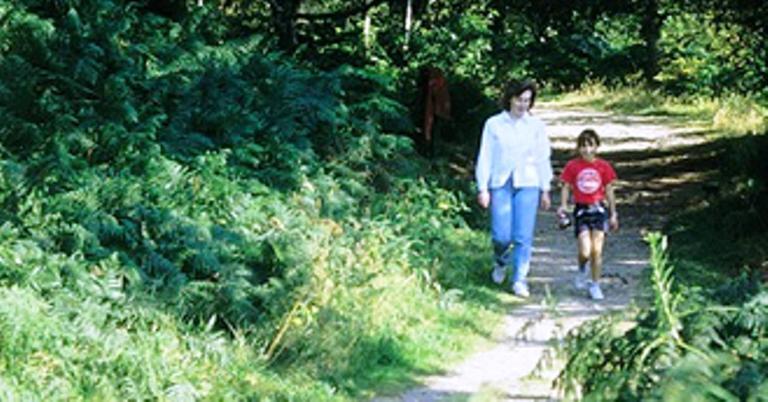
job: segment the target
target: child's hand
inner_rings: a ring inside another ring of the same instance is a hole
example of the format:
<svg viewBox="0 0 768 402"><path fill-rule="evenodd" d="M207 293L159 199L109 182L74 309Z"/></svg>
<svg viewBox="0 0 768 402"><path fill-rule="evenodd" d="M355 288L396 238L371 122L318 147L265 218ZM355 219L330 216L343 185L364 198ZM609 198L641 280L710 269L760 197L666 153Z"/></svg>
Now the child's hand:
<svg viewBox="0 0 768 402"><path fill-rule="evenodd" d="M612 214L609 220L609 226L612 232L613 231L618 231L619 227L619 222L617 214Z"/></svg>
<svg viewBox="0 0 768 402"><path fill-rule="evenodd" d="M557 209L556 213L561 216L563 215L567 215L567 211L566 207L561 206Z"/></svg>

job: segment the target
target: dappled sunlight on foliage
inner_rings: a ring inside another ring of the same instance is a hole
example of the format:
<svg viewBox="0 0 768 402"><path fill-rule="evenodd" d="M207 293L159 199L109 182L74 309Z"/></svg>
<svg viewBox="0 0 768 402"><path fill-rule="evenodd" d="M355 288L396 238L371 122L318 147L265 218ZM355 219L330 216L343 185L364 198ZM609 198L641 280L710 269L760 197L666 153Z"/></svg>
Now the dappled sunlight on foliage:
<svg viewBox="0 0 768 402"><path fill-rule="evenodd" d="M487 314L481 306L465 302L440 281L452 275L441 263L456 256L444 244L463 228L464 201L454 190L442 188L422 174L427 164L414 153L411 140L400 134L412 128L406 109L394 98L394 83L385 74L345 65L322 73L263 49L260 36L213 44L215 19L191 18L175 23L116 2L100 1L90 7L42 6L49 14L38 14L32 3L16 7L3 3L0 114L3 118L0 192L4 221L0 231L0 296L3 300L0 365L11 367L0 382L3 393L26 399L242 399L333 400L369 387L377 376L433 368L442 349L445 359L462 351L463 338L480 335L449 329L453 322Z"/></svg>
<svg viewBox="0 0 768 402"><path fill-rule="evenodd" d="M0 0L0 368L0 400L358 400L383 385L402 386L416 375L440 370L490 333L503 314L497 291L486 286L488 244L483 212L469 207L475 202L470 170L483 120L498 109L494 99L506 80L530 75L546 92L582 88L562 98L562 103L703 120L724 137L740 137L732 152L739 162L724 163L733 213L720 225L744 247L760 248L766 213L765 144L765 62L763 41L738 20L719 20L714 8L704 10L665 2L600 2L539 6L529 2L284 1L280 2L65 0ZM751 289L722 310L690 313L681 309L702 304L698 290L683 298L672 284L672 270L661 267L655 280L659 301L631 333L643 346L643 361L655 364L649 372L630 363L621 391L643 396L649 383L672 395L698 386L709 395L749 397L764 383L764 329L762 289ZM419 130L417 74L425 65L443 69L451 94L452 118L444 122L434 159L425 159L413 149ZM597 327L599 347L624 351L624 340L608 337L609 327ZM765 254L754 253L740 260L752 275L764 267ZM610 365L617 356L592 353L583 364ZM645 32L646 14L658 23L659 32ZM738 293L744 282L731 282L723 294ZM675 375L660 382L655 376L662 368ZM592 389L614 386L587 382ZM698 332L710 320L713 330Z"/></svg>

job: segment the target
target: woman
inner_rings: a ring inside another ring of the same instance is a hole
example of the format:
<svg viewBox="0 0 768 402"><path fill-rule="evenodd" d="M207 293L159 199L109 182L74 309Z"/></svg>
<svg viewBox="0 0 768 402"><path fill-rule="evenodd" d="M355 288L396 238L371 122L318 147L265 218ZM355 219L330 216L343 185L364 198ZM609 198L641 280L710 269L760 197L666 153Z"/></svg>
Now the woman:
<svg viewBox="0 0 768 402"><path fill-rule="evenodd" d="M501 102L503 111L486 120L476 164L477 200L482 209L490 206L491 220L491 235L494 251L494 261L491 275L494 282L501 285L507 275L507 267L512 267L511 283L512 291L520 297L529 297L526 279L530 266L537 205L546 210L551 206L550 183L553 175L550 160L551 147L542 121L529 113L534 104L537 90L535 84L530 80L519 81L515 80L508 84Z"/></svg>

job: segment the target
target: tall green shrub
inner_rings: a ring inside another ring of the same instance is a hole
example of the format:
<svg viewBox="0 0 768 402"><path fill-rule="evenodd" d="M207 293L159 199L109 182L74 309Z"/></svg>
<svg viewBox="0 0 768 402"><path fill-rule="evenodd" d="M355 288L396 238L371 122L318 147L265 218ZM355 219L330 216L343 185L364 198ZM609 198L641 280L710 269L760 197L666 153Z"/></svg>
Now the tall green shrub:
<svg viewBox="0 0 768 402"><path fill-rule="evenodd" d="M557 382L569 395L581 397L585 400L655 400L672 401L681 399L700 400L763 400L768 379L765 362L768 351L768 322L764 319L768 306L765 289L753 286L745 280L737 280L727 284L734 292L721 289L720 295L713 293L706 295L700 290L674 287L674 269L668 258L666 238L658 234L648 236L651 248L651 275L652 293L649 307L634 318L629 329L619 329L622 318L617 316L612 320L598 320L588 324L569 335L566 347L568 361Z"/></svg>

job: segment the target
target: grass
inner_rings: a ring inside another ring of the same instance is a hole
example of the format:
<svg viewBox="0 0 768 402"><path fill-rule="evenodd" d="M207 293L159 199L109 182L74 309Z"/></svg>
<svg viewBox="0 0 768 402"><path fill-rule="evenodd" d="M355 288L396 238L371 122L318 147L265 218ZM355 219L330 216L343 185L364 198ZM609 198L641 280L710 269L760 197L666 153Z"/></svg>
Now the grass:
<svg viewBox="0 0 768 402"><path fill-rule="evenodd" d="M440 247L432 266L423 269L420 280L435 294L438 303L431 305L423 301L400 299L423 319L416 322L404 323L409 340L403 354L406 358L404 364L376 368L362 388L371 387L364 395L396 395L418 384L422 376L441 372L490 342L508 308L520 302L512 295L489 287L486 280L487 255L477 250L488 250L486 234L465 228L452 230ZM402 296L403 286L391 286Z"/></svg>
<svg viewBox="0 0 768 402"><path fill-rule="evenodd" d="M698 96L676 97L666 95L659 90L651 90L639 85L632 85L614 88L610 88L599 82L591 82L574 91L552 96L550 102L553 106L572 107L588 107L635 115L660 117L671 124L702 125L715 130L715 136L733 136L762 133L768 130L768 107L752 97L734 94L719 98Z"/></svg>
<svg viewBox="0 0 768 402"><path fill-rule="evenodd" d="M41 290L39 274L27 283L0 288L0 341L4 345L0 354L0 395L25 400L134 400L145 399L176 400L298 400L331 401L358 400L379 392L397 392L415 384L420 375L439 372L462 358L491 336L512 297L486 286L484 257L475 251L487 248L486 234L460 227L441 227L442 240L435 244L426 265L407 265L414 256L405 243L402 250L388 245L398 236L390 231L364 230L359 233L347 230L353 241L341 235L324 255L315 256L310 288L316 291L299 300L295 313L274 324L287 323L271 357L264 354L279 331L266 329L229 335L206 323L185 323L150 298L143 301L127 296L118 285L111 293L78 293L57 283ZM0 257L24 262L16 243L7 241L0 244ZM93 271L76 289L103 286L101 272ZM48 259L49 269L56 271L55 263L75 265L83 261L72 259L60 262ZM40 252L32 245L30 256Z"/></svg>

